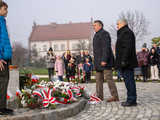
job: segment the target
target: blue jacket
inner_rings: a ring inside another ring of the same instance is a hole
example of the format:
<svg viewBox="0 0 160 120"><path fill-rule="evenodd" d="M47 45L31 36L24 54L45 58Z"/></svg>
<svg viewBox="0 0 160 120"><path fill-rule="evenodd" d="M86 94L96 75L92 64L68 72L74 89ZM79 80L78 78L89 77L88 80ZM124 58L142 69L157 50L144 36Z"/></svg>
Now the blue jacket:
<svg viewBox="0 0 160 120"><path fill-rule="evenodd" d="M86 64L88 63L84 63L83 68L85 72L91 72L93 67L94 66L90 63Z"/></svg>
<svg viewBox="0 0 160 120"><path fill-rule="evenodd" d="M0 59L6 60L10 60L12 57L12 50L9 37L8 34L7 28L6 25L6 21L4 17L5 16L0 16Z"/></svg>

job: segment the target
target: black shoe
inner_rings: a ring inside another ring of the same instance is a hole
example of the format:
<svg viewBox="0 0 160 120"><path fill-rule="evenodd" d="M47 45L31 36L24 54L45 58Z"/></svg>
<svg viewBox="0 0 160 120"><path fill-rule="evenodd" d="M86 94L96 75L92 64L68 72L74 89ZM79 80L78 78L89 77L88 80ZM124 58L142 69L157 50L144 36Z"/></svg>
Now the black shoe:
<svg viewBox="0 0 160 120"><path fill-rule="evenodd" d="M120 104L124 107L137 106L137 103L135 102L130 103L128 102L123 102Z"/></svg>
<svg viewBox="0 0 160 120"><path fill-rule="evenodd" d="M14 112L12 109L2 108L4 109L0 109L0 115L13 115L13 111Z"/></svg>
<svg viewBox="0 0 160 120"><path fill-rule="evenodd" d="M0 110L0 115L9 115L9 114L5 112Z"/></svg>

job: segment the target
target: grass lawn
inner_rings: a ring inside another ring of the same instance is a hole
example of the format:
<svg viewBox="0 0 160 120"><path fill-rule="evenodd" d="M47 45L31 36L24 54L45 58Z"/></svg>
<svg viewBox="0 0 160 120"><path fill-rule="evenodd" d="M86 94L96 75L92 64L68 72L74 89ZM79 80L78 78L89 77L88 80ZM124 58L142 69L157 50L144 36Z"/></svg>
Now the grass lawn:
<svg viewBox="0 0 160 120"><path fill-rule="evenodd" d="M31 68L20 69L20 74L31 73L35 75L48 75L48 69L46 68L33 68L29 67Z"/></svg>

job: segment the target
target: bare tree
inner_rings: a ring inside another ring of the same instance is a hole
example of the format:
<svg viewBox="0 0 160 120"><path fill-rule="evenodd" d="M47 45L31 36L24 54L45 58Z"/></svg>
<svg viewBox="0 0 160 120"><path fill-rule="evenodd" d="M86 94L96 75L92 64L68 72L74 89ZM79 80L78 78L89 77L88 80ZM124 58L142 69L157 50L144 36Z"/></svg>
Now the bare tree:
<svg viewBox="0 0 160 120"><path fill-rule="evenodd" d="M139 41L143 40L145 36L149 34L148 29L149 23L146 18L143 14L144 13L142 13L138 11L129 11L125 12L121 12L119 16L119 19L126 19L130 28L134 33L136 37L136 40ZM111 25L110 31L112 38L112 39L116 40L117 33L117 29L116 29L115 25Z"/></svg>
<svg viewBox="0 0 160 120"><path fill-rule="evenodd" d="M77 45L77 50L80 50L78 51L83 50L89 49L89 42L88 44L87 40L79 40L79 43Z"/></svg>
<svg viewBox="0 0 160 120"><path fill-rule="evenodd" d="M21 67L26 64L27 64L28 54L28 49L24 48L21 43L17 42L15 42L13 46L13 51L12 64L17 65L20 67Z"/></svg>

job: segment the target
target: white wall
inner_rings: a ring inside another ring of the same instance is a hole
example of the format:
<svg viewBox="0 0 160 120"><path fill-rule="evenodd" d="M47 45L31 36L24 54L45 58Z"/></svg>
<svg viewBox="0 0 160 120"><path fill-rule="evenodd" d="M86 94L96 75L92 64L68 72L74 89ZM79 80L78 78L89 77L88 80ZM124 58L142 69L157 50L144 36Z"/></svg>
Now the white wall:
<svg viewBox="0 0 160 120"><path fill-rule="evenodd" d="M67 40L54 40L52 41L41 41L31 42L30 45L31 50L34 48L36 48L37 51L39 56L42 57L46 56L46 54L48 50L50 47L51 45L53 49L55 54L58 55L62 55L67 49ZM79 40L75 39L73 40L68 40L69 42L69 49L72 53L72 51L75 52L77 52L72 48L76 48L76 45L79 44ZM89 40L87 39L82 39L87 41ZM54 47L57 46L57 48ZM45 49L44 47L45 45ZM63 49L62 47L63 45Z"/></svg>

